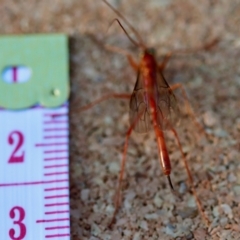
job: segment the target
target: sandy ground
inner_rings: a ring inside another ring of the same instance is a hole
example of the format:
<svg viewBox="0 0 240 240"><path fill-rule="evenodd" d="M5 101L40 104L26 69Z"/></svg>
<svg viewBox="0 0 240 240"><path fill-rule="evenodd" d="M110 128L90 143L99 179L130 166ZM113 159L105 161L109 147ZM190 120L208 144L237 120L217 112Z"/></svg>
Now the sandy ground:
<svg viewBox="0 0 240 240"><path fill-rule="evenodd" d="M179 82L184 85L193 108L207 135L201 134L188 114L180 91L175 91L181 111L179 115L180 123L176 128L194 178L194 183L206 213L211 222L210 227L206 226L197 210L195 201L188 184L187 176L179 149L171 132L166 132L167 145L173 168L171 177L176 191L181 197L174 196L169 187L159 165L157 149L154 133L142 134L132 133L127 154L127 163L123 185L122 203L117 216L116 223L111 230L107 228L114 209L114 198L125 136L128 126L128 100L117 100L110 99L84 112L79 111L80 107L108 93L131 93L136 79L136 74L122 55L105 50L103 44L110 44L131 52L135 59L139 60L139 53L116 23L107 32L108 26L116 16L102 1L64 0L40 1L28 0L22 1L0 0L1 25L0 30L2 34L53 33L58 32L68 34L70 41L71 92L70 103L70 160L71 234L73 240L122 239L142 240L147 239L194 239L198 240L209 239L240 239L239 205L240 193L239 155L240 151L240 96L240 70L239 66L240 48L240 2L236 0L204 0L200 2L192 0L156 0L142 1L112 0L111 3L134 25L149 46L154 46L159 56L171 50L199 47L217 37L221 41L209 51L173 57L163 73L170 85Z"/></svg>

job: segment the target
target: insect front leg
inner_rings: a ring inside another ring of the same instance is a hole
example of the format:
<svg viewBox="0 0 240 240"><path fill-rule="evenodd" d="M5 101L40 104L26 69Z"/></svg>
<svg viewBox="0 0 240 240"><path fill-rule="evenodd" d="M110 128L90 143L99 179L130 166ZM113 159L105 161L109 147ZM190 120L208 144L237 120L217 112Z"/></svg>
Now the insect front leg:
<svg viewBox="0 0 240 240"><path fill-rule="evenodd" d="M163 60L162 61L158 66L158 70L161 72L166 68L167 64L169 61L172 55L172 52L171 52L167 53L167 54L163 56Z"/></svg>
<svg viewBox="0 0 240 240"><path fill-rule="evenodd" d="M139 68L138 64L137 64L131 55L128 55L127 58L129 63L133 69L137 72L138 72Z"/></svg>
<svg viewBox="0 0 240 240"><path fill-rule="evenodd" d="M163 59L161 63L158 66L159 71L161 72L165 69L167 64L172 56L175 56L185 54L192 54L197 53L203 51L207 51L214 47L219 42L219 38L214 38L213 40L201 46L193 48L184 49L180 49L173 51L168 52L168 53L163 55Z"/></svg>
<svg viewBox="0 0 240 240"><path fill-rule="evenodd" d="M105 45L104 47L106 47L104 48L110 51L118 53L127 57L129 63L133 69L137 72L139 68L139 66L134 59L131 54L131 53L123 49L113 46L109 45Z"/></svg>

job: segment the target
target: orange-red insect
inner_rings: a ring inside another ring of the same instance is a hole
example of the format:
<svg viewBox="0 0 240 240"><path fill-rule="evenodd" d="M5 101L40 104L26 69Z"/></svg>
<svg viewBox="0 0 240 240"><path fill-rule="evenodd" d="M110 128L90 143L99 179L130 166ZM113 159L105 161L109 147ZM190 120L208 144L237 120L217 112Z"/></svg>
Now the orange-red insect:
<svg viewBox="0 0 240 240"><path fill-rule="evenodd" d="M164 173L167 177L170 185L173 190L173 187L170 176L171 172L171 165L167 149L163 130L170 129L176 137L178 145L181 151L183 160L194 195L199 209L205 221L209 224L209 221L204 212L193 185L193 180L185 157L176 130L172 127L174 114L177 114L177 102L172 90L180 87L184 91L180 83L170 87L162 73L171 55L171 53L166 55L162 63L158 64L155 56L154 49L146 47L141 37L135 29L126 19L126 18L105 0L101 0L106 4L115 12L132 31L138 41L134 40L127 32L119 20L115 19L126 34L132 43L141 49L142 53L139 63L137 64L130 55L124 52L133 68L137 71L137 80L132 95L124 94L113 94L105 96L98 100L82 108L83 111L90 108L96 104L110 98L130 98L130 126L127 132L122 159L115 204L115 210L111 224L114 220L120 204L120 195L126 159L128 140L133 130L140 133L144 133L148 131L153 127L156 137L160 163ZM208 48L216 43L214 42L209 45L205 46L204 49Z"/></svg>

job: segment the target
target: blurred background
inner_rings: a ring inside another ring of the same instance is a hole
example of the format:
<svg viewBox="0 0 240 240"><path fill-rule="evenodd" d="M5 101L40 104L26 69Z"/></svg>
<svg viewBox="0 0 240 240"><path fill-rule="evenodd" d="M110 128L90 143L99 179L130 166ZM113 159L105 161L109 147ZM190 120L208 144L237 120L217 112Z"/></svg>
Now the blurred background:
<svg viewBox="0 0 240 240"><path fill-rule="evenodd" d="M2 35L11 34L66 33L69 37L71 93L70 102L70 169L71 225L72 239L115 239L202 239L239 239L240 231L239 217L240 185L239 162L240 140L240 70L239 66L240 48L240 2L236 0L204 0L200 1L188 0L157 0L141 1L113 0L109 2L123 14L139 32L147 45L156 49L159 62L164 53L178 49L197 48L218 37L219 41L211 50L173 57L163 73L170 85L179 82L183 84L187 92L190 102L198 120L205 129L207 136L199 132L188 114L180 91L176 91L180 109L180 124L176 127L194 178L194 183L207 215L211 221L211 226L207 229L196 209L196 204L187 183L187 175L182 162L180 153L173 135L166 132L167 144L173 168L172 179L174 186L180 197L175 197L169 187L159 165L154 133L139 135L134 133L130 139L123 189L123 201L117 217L117 221L111 230L106 227L113 213L113 200L116 187L125 134L129 126L128 119L128 101L110 99L84 112L79 111L80 107L108 93L131 93L136 79L136 74L129 64L125 56L105 50L104 45L109 44L130 52L137 61L140 54L115 22L109 29L110 24L118 16L100 0L62 0L42 1L28 0L22 1L0 0L0 31Z"/></svg>

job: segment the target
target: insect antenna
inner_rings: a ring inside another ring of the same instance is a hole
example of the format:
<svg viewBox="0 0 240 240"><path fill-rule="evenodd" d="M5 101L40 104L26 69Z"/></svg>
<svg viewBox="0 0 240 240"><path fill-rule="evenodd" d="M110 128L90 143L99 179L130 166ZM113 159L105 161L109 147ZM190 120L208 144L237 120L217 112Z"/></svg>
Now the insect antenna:
<svg viewBox="0 0 240 240"><path fill-rule="evenodd" d="M116 9L109 3L105 0L101 0L107 5L108 5L108 7L112 9L112 11L116 13L125 23L131 30L135 35L135 36L139 42L140 43L136 43L136 41L133 41L133 40L126 31L118 19L116 19L113 21L117 20L119 24L128 37L134 44L143 48L146 48L144 43L140 35L136 30L124 16Z"/></svg>
<svg viewBox="0 0 240 240"><path fill-rule="evenodd" d="M117 22L124 32L131 42L135 45L139 47L139 43L136 42L128 33L121 23L118 19L114 19L110 25L109 26L110 29L111 25L115 22L113 21L117 21Z"/></svg>

